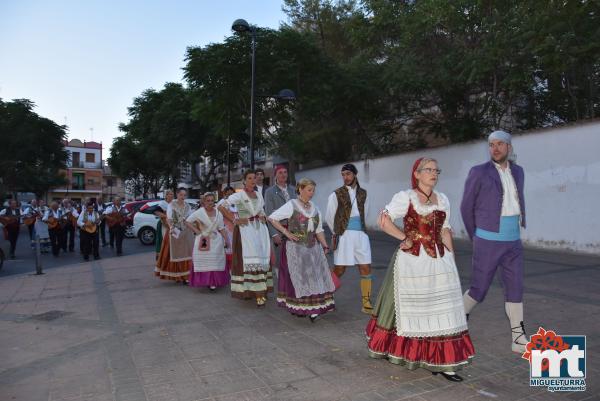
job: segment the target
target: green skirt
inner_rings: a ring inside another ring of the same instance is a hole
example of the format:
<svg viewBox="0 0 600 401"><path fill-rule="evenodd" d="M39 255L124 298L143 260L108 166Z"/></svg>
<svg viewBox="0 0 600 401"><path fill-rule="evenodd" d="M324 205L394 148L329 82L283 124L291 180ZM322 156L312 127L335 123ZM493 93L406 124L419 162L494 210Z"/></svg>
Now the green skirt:
<svg viewBox="0 0 600 401"><path fill-rule="evenodd" d="M374 307L371 318L366 329L366 334L368 345L369 355L374 358L384 358L394 364L402 365L411 370L422 368L435 372L458 371L471 362L475 352L468 331L449 335L425 337L407 337L396 335L396 316L394 294L394 273L397 250L392 257Z"/></svg>
<svg viewBox="0 0 600 401"><path fill-rule="evenodd" d="M162 222L163 221L159 220L157 226L155 240L155 250L156 254L159 254L160 252L161 247L163 238L162 231Z"/></svg>

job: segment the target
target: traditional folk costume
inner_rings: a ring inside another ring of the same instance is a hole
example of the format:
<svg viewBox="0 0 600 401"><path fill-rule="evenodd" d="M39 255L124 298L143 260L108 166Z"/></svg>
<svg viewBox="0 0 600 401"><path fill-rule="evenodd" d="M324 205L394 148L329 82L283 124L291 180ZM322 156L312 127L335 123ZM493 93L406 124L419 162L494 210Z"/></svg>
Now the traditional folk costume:
<svg viewBox="0 0 600 401"><path fill-rule="evenodd" d="M192 287L207 287L212 290L218 287L224 287L230 284L230 276L226 261L225 252L225 244L223 236L227 236L222 215L216 208L214 217L209 216L204 207L197 210L187 218L187 222L198 225L201 233L195 237L193 253L193 268L190 274L189 285Z"/></svg>
<svg viewBox="0 0 600 401"><path fill-rule="evenodd" d="M104 215L110 215L114 213L120 214L122 217L122 222L114 224L112 227L109 227L110 239L111 248L114 241L116 248L116 252L119 257L123 253L122 244L124 239L125 231L125 219L129 214L127 209L121 205L121 206L112 205L105 209Z"/></svg>
<svg viewBox="0 0 600 401"><path fill-rule="evenodd" d="M192 261L192 257L194 242L194 233L185 225L185 221L192 212L190 205L186 201L182 207L175 199L167 206L167 218L169 226L163 238L160 254L156 264L155 275L163 279L185 282L188 280Z"/></svg>
<svg viewBox="0 0 600 401"><path fill-rule="evenodd" d="M10 223L4 226L4 232L5 238L9 241L10 245L10 249L9 254L11 258L15 259L15 251L18 238L20 230L21 218L21 213L20 208L13 209L9 207L0 211L0 216L10 217Z"/></svg>
<svg viewBox="0 0 600 401"><path fill-rule="evenodd" d="M231 281L231 291L232 297L243 299L266 298L268 292L273 291L273 282L270 261L270 240L266 223L260 222L260 217L265 215L263 210L264 202L262 195L254 190L256 197L252 198L246 194L246 191L240 191L228 197L223 206L235 205L240 219L244 218L248 219L248 225L235 225L233 236L233 246Z"/></svg>
<svg viewBox="0 0 600 401"><path fill-rule="evenodd" d="M63 228L64 232L63 252L73 252L75 244L75 236L78 216L80 215L74 207L63 207L62 209L63 215L67 221Z"/></svg>
<svg viewBox="0 0 600 401"><path fill-rule="evenodd" d="M277 221L287 220L289 231L299 238L298 242L285 240L284 245L286 251L281 253L281 261L279 269L277 302L280 307L284 307L291 313L298 316L319 315L335 308L333 294L335 288L323 248L317 243L316 234L323 232L321 213L311 201L306 209L300 200L294 199L287 202L268 217Z"/></svg>
<svg viewBox="0 0 600 401"><path fill-rule="evenodd" d="M61 248L63 248L64 238L64 231L61 224L64 219L64 217L62 209L58 208L55 210L49 208L46 212L42 220L44 223L48 224L50 218L53 218L59 221L59 224L52 228L48 227L50 242L53 256L58 256Z"/></svg>
<svg viewBox="0 0 600 401"><path fill-rule="evenodd" d="M442 228L448 228L450 205L446 195L435 191L439 204L422 204L414 190L397 192L383 211L392 221L403 216L405 235L413 241L412 248L405 250L398 249L393 256L378 296L372 317L366 329L370 356L374 358L387 358L389 362L406 366L410 370L424 368L433 372L454 372L470 362L474 354L474 348L469 336L462 300L460 281L453 254L444 247L441 234Z"/></svg>
<svg viewBox="0 0 600 401"><path fill-rule="evenodd" d="M35 249L34 241L36 241L36 236L39 237L40 252L45 254L50 252L51 246L50 237L48 227L42 220L43 217L48 209L45 205L41 207L37 207L34 211L37 212L37 216L34 225L33 223L34 231L34 236L32 242L32 248Z"/></svg>
<svg viewBox="0 0 600 401"><path fill-rule="evenodd" d="M466 180L461 209L462 218L467 232L473 242L472 271L470 288L464 295L465 310L468 315L478 303L483 301L499 266L500 266L505 299L505 310L510 322L512 334L512 351L524 353L527 342L523 320L523 249L520 237L520 228L525 227L524 172L522 168L511 161L505 169L493 161L472 167ZM496 131L489 135L488 141L498 140L511 145L511 135L502 131Z"/></svg>
<svg viewBox="0 0 600 401"><path fill-rule="evenodd" d="M365 231L366 227L365 219L368 208L367 191L357 184L355 188L351 186L343 186L337 189L329 196L326 217L326 222L335 237L333 241L335 273L340 278L346 266L361 265L371 265L371 251L369 238ZM366 313L371 313L372 309L370 298L372 283L371 273L361 276L360 284L362 300L362 310ZM342 167L342 171L348 170L357 173L356 167L350 163Z"/></svg>
<svg viewBox="0 0 600 401"><path fill-rule="evenodd" d="M287 202L292 199L296 199L297 195L294 187L286 184L283 188L277 184L268 188L265 192L265 214L270 215L281 207ZM272 240L272 249L275 254L275 259L272 264L278 268L281 262L282 254L285 253L285 246L283 243L281 247L277 247ZM285 237L276 230L270 223L268 226L271 239L277 235L279 235L285 242ZM285 227L287 227L287 220L283 220L279 222ZM278 167L275 171L276 176L277 171L283 167Z"/></svg>
<svg viewBox="0 0 600 401"><path fill-rule="evenodd" d="M164 200L157 205L160 210L166 216L160 218L157 224L156 234L155 239L155 245L156 259L158 260L160 253L164 237L168 232L168 223L166 217L167 210L169 203Z"/></svg>
<svg viewBox="0 0 600 401"><path fill-rule="evenodd" d="M100 214L95 211L89 214L87 210L78 215L77 225L80 229L80 239L82 247L83 256L85 260L89 260L89 255L93 254L94 259L99 259L99 236Z"/></svg>

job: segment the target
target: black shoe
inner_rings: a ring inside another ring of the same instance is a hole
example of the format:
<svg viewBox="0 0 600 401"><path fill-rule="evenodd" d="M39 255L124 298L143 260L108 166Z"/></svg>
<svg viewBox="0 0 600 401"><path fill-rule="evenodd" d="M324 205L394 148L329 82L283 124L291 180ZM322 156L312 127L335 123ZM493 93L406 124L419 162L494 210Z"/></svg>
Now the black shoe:
<svg viewBox="0 0 600 401"><path fill-rule="evenodd" d="M445 372L432 372L432 375L438 375L438 373L442 375L446 380L453 382L462 382L463 380L463 378L457 374L448 374Z"/></svg>
<svg viewBox="0 0 600 401"><path fill-rule="evenodd" d="M112 244L110 244L110 248L114 248L114 245Z"/></svg>
<svg viewBox="0 0 600 401"><path fill-rule="evenodd" d="M94 256L94 260L98 260L102 258L99 256Z"/></svg>
<svg viewBox="0 0 600 401"><path fill-rule="evenodd" d="M74 249L69 249L69 252L74 252Z"/></svg>
<svg viewBox="0 0 600 401"><path fill-rule="evenodd" d="M122 256L123 254L123 252L117 252L116 256L117 255L118 256Z"/></svg>
<svg viewBox="0 0 600 401"><path fill-rule="evenodd" d="M314 314L313 314L309 316L311 323L314 323L318 318L319 320L320 315Z"/></svg>
<svg viewBox="0 0 600 401"><path fill-rule="evenodd" d="M16 258L15 254L11 254L10 257L10 259L15 259Z"/></svg>
<svg viewBox="0 0 600 401"><path fill-rule="evenodd" d="M85 255L87 256L84 256L84 260L87 261L89 261L89 256Z"/></svg>
<svg viewBox="0 0 600 401"><path fill-rule="evenodd" d="M106 247L108 245L106 243L102 243L102 247Z"/></svg>
<svg viewBox="0 0 600 401"><path fill-rule="evenodd" d="M469 314L466 314L466 320L468 323L469 319Z"/></svg>

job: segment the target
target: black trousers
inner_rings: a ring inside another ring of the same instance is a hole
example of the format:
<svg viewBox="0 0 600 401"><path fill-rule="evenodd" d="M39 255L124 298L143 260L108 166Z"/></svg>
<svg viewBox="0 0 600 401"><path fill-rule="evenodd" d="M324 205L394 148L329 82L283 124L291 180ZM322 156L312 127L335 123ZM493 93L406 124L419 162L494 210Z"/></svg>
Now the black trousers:
<svg viewBox="0 0 600 401"><path fill-rule="evenodd" d="M14 257L15 253L16 246L20 230L20 226L16 226L10 225L6 227L8 240L10 244L10 249L9 253L11 257Z"/></svg>
<svg viewBox="0 0 600 401"><path fill-rule="evenodd" d="M49 234L52 251L52 254L56 256L59 254L59 249L63 248L64 238L64 232L63 230L59 228L54 228L56 229L49 229Z"/></svg>
<svg viewBox="0 0 600 401"><path fill-rule="evenodd" d="M27 226L28 227L29 237L30 235L30 240L33 240L34 238L34 225L35 223Z"/></svg>
<svg viewBox="0 0 600 401"><path fill-rule="evenodd" d="M112 246L113 237L116 247L117 254L121 254L122 252L122 245L124 237L125 227L120 225L116 225L110 229L111 239L111 244Z"/></svg>
<svg viewBox="0 0 600 401"><path fill-rule="evenodd" d="M93 254L94 257L99 257L99 230L92 234L89 233L84 230L80 230L80 238L82 245L83 253L84 257L89 257L90 254Z"/></svg>
<svg viewBox="0 0 600 401"><path fill-rule="evenodd" d="M72 224L70 224L70 223L65 226L64 231L64 241L62 245L62 248L66 253L67 249L67 245L70 252L74 251L75 235L76 231Z"/></svg>
<svg viewBox="0 0 600 401"><path fill-rule="evenodd" d="M106 245L106 234L105 236L106 230L106 222L103 220L100 225L100 239L103 246Z"/></svg>

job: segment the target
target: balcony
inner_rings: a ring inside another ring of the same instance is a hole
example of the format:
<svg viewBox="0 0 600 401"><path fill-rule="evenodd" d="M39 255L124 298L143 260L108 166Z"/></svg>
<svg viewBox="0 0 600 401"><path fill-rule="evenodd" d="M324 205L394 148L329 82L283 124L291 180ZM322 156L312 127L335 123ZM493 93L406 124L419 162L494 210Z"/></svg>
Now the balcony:
<svg viewBox="0 0 600 401"><path fill-rule="evenodd" d="M70 161L67 163L67 167L70 168L91 169L102 169L102 163L100 162L92 162L76 161L74 162Z"/></svg>

